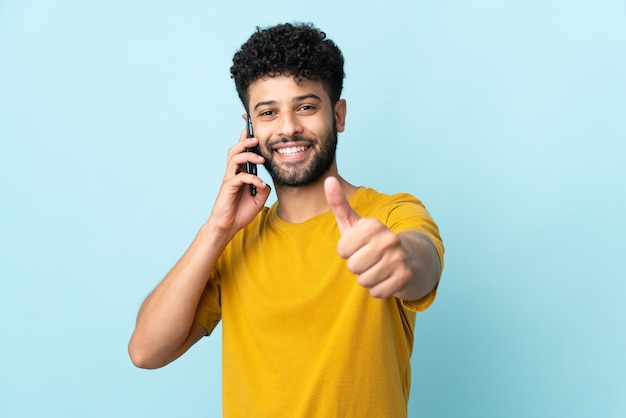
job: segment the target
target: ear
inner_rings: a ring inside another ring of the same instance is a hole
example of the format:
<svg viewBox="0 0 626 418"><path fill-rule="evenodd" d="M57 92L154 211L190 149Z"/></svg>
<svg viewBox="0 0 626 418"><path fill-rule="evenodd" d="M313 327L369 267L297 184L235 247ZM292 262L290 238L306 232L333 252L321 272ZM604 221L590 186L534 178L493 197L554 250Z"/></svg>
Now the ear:
<svg viewBox="0 0 626 418"><path fill-rule="evenodd" d="M334 113L336 122L336 126L337 132L343 132L345 128L345 123L347 111L346 99L339 99L336 103L334 107Z"/></svg>
<svg viewBox="0 0 626 418"><path fill-rule="evenodd" d="M243 120L246 121L247 121L248 114L246 113L245 113L241 115Z"/></svg>

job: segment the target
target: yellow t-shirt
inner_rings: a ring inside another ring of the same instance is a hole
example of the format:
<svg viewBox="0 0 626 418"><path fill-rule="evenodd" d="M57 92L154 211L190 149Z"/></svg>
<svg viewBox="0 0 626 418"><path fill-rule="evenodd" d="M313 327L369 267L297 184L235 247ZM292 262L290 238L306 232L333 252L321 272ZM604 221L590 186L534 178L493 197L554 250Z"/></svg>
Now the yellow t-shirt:
<svg viewBox="0 0 626 418"><path fill-rule="evenodd" d="M223 329L223 411L225 417L319 417L323 418L406 417L410 387L410 360L416 311L424 310L434 301L436 290L418 302L403 302L395 298L375 299L356 280L336 251L339 234L333 212L328 212L299 224L289 224L278 217L277 204L265 209L231 241L220 258L201 299L195 319L211 332L221 318ZM367 188L359 188L350 199L350 204L360 216L378 218L394 231L418 230L429 236L443 261L443 247L437 227L419 200L407 194L387 196Z"/></svg>

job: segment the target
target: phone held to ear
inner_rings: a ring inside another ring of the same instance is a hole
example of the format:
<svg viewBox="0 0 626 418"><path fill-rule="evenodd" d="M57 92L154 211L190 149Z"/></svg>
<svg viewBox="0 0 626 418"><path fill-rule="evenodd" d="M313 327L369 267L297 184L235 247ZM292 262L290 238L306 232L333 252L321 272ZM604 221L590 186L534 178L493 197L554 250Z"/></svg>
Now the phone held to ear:
<svg viewBox="0 0 626 418"><path fill-rule="evenodd" d="M257 165L246 161L246 171L250 174L257 175ZM247 133L249 138L254 136L252 124L250 116L247 116ZM256 186L250 183L250 191L252 196L256 196ZM249 148L245 150L248 152L256 152L256 150Z"/></svg>

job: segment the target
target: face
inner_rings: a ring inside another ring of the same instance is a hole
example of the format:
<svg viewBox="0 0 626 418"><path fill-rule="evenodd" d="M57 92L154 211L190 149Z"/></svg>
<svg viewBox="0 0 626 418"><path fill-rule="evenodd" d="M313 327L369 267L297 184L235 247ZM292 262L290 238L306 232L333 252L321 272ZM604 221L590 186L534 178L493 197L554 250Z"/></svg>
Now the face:
<svg viewBox="0 0 626 418"><path fill-rule="evenodd" d="M333 107L321 82L303 79L297 82L291 76L277 76L260 79L251 84L248 91L250 100L249 105L255 135L259 140L259 151L266 160L265 165L276 186L297 187L309 185L320 179L334 166L337 141L337 132L343 132L345 117L345 101L341 100Z"/></svg>

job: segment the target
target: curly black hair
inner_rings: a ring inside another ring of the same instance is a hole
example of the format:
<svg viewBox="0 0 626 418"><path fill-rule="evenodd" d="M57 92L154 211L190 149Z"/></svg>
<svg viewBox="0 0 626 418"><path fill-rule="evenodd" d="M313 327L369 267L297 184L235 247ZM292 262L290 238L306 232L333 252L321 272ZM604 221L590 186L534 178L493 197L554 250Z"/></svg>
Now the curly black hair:
<svg viewBox="0 0 626 418"><path fill-rule="evenodd" d="M235 83L238 94L244 106L248 111L248 87L255 81L266 76L290 75L297 79L302 78L322 82L333 104L339 101L343 85L344 73L344 59L340 50L332 40L326 38L326 34L310 23L286 23L263 29L258 26L256 31L241 47L239 51L235 53L230 71Z"/></svg>

